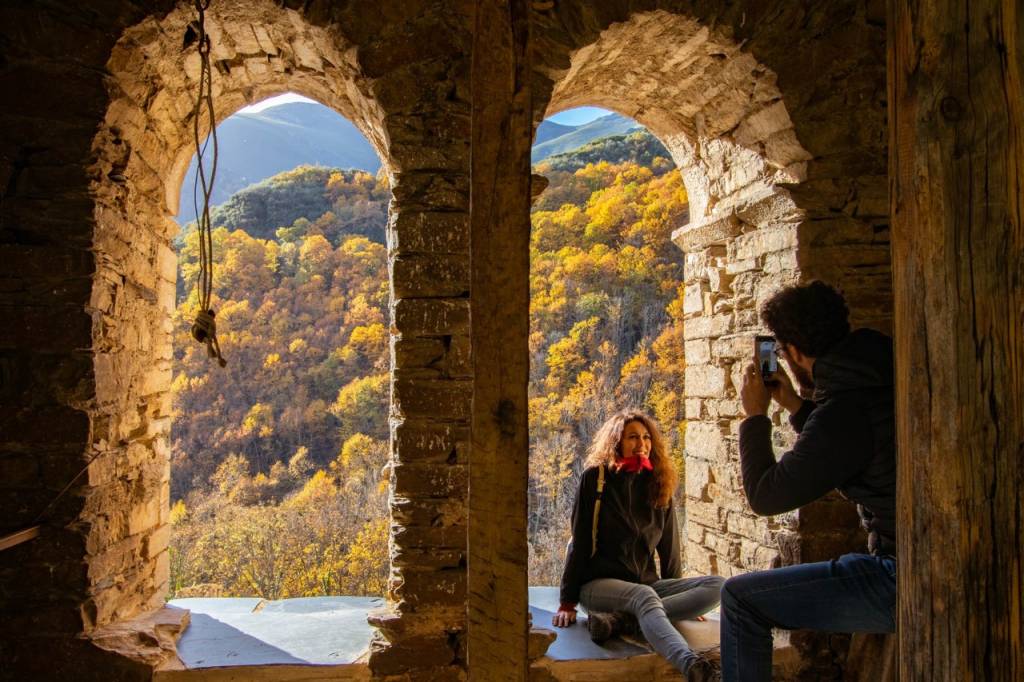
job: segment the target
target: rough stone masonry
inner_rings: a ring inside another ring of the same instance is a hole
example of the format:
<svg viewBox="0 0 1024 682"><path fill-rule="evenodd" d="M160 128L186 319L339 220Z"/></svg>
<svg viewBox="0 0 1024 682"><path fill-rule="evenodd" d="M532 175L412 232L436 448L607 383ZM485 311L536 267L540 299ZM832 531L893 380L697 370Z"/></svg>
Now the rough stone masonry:
<svg viewBox="0 0 1024 682"><path fill-rule="evenodd" d="M181 49L192 3L165 0L147 5L113 0L89 7L64 2L7 4L0 11L0 82L5 91L0 148L2 299L7 323L0 334L3 423L0 510L5 530L24 527L93 454L98 458L46 521L40 539L0 554L0 655L23 680L70 671L109 680L114 669L146 679L153 667L103 653L87 637L163 605L168 577L170 324L175 274L172 220L191 147L191 99L198 70L194 53ZM744 505L737 471L738 373L758 326L757 306L780 285L816 276L842 286L859 322L891 330L886 174L884 13L877 3L841 0L822 7L767 3L562 0L555 3L520 3L531 36L519 106L529 107L511 132L519 147L529 146L529 121L582 103L606 107L635 118L665 142L682 174L691 200L690 219L673 236L686 263L686 558L689 570L724 574L827 556L861 542L846 504L827 500L775 519L756 519ZM505 585L526 585L526 559L490 548L498 563L475 562L467 528L496 520L469 517L471 495L517 498L526 477L488 476L472 491L474 395L483 396L502 373L472 363L470 310L492 305L522 314L529 298L473 278L471 184L503 162L501 155L471 164L472 133L483 124L471 94L490 67L472 68L476 2L386 0L373 4L255 0L214 0L209 11L219 116L274 93L297 91L336 109L364 131L380 153L394 192L388 235L392 307L392 529L389 607L371 620L381 631L368 662L378 678L454 680L473 675L474 651L467 651L467 608L478 615L479 656L503 660L499 632L526 629L526 608ZM495 207L526 206L526 180L493 187ZM467 589L467 583L497 581L487 595ZM821 645L804 646L809 670ZM523 34L510 34L507 48L524 47Z"/></svg>

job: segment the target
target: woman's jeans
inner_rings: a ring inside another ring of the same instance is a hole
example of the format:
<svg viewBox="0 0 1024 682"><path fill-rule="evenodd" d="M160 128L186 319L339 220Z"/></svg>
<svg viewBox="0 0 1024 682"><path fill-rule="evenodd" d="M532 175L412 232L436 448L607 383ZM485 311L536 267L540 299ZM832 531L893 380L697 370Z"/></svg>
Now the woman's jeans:
<svg viewBox="0 0 1024 682"><path fill-rule="evenodd" d="M771 680L773 647L772 628L791 629L807 629L846 633L890 633L895 631L896 583L896 560L892 557L880 557L864 554L847 554L837 560L785 567L735 576L726 581L722 591L721 626L722 673L724 682L765 682Z"/></svg>
<svg viewBox="0 0 1024 682"><path fill-rule="evenodd" d="M582 586L580 602L588 612L627 611L635 616L645 637L654 650L670 662L678 670L686 672L695 656L685 640L670 621L692 619L707 612L719 603L723 579L717 576L676 579L665 579L646 585L614 579L596 579Z"/></svg>

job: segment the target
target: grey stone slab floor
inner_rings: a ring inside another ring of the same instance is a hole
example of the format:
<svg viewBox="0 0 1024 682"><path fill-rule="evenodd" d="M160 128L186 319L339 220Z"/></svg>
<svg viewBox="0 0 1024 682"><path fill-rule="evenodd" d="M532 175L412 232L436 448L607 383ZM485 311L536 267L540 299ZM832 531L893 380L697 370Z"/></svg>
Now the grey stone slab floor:
<svg viewBox="0 0 1024 682"><path fill-rule="evenodd" d="M189 669L229 666L291 664L336 665L353 663L366 652L373 632L366 619L369 611L382 605L383 599L364 597L314 597L271 601L254 598L192 598L172 600L170 604L191 611L191 624L178 642L178 655Z"/></svg>
<svg viewBox="0 0 1024 682"><path fill-rule="evenodd" d="M381 598L339 596L302 598L268 601L255 598L189 598L172 600L169 604L191 611L191 623L178 642L178 655L188 669L254 665L344 665L356 662L367 650L373 631L367 620L368 612L383 605ZM550 621L558 606L558 587L530 587L529 592L530 610L534 626L556 631L557 637L546 653L554 660L618 659L649 653L648 649L617 638L600 647L591 641L586 626L586 615L582 611L576 624L567 628L554 628Z"/></svg>

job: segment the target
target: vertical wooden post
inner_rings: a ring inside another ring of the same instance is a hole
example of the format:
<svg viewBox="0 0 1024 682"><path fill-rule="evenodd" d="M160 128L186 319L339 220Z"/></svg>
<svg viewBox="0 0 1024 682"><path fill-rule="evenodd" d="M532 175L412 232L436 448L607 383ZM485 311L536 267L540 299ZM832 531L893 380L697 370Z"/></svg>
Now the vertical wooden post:
<svg viewBox="0 0 1024 682"><path fill-rule="evenodd" d="M899 462L899 623L901 680L1008 681L1024 680L1024 89L1024 19L1019 0L889 0L889 82L891 206L892 210Z"/></svg>
<svg viewBox="0 0 1024 682"><path fill-rule="evenodd" d="M470 469L468 540L468 660L471 680L525 680L527 676L527 553L526 532L528 457L528 382L530 149L532 137L528 53L529 18L527 0L477 0L473 45L472 76L471 225L471 334L474 372Z"/></svg>

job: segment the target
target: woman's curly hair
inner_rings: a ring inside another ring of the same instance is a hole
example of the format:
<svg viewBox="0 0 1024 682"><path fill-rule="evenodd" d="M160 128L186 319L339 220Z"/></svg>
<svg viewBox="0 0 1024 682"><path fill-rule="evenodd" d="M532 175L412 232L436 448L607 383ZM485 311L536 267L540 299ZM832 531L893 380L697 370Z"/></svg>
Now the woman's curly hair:
<svg viewBox="0 0 1024 682"><path fill-rule="evenodd" d="M641 411L628 409L617 413L605 421L594 436L585 461L585 466L590 467L612 464L621 457L620 447L624 430L627 424L634 422L642 423L651 436L651 448L650 459L653 466L651 482L651 500L653 507L666 508L671 501L678 481L678 475L671 459L667 454L663 439L653 419Z"/></svg>
<svg viewBox="0 0 1024 682"><path fill-rule="evenodd" d="M850 332L848 317L849 311L843 297L837 290L821 281L815 280L807 284L786 287L775 294L761 308L761 317L764 323L772 332L778 342L792 345L802 353L813 358L821 357Z"/></svg>

